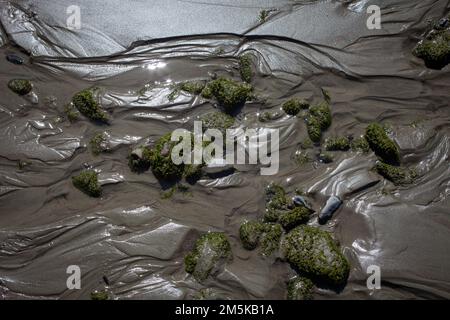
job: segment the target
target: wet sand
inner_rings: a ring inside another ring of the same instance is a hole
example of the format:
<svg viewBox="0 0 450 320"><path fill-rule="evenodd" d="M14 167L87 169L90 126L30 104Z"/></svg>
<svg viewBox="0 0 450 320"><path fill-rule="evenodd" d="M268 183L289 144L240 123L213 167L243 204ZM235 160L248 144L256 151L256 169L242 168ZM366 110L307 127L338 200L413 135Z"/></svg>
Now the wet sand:
<svg viewBox="0 0 450 320"><path fill-rule="evenodd" d="M104 288L103 275L108 277L115 299L192 299L203 288L211 288L219 297L233 299L286 299L286 281L296 273L285 262L261 257L256 251L244 251L238 237L239 225L246 219L260 218L264 211L264 187L273 180L291 191L297 188L308 191L315 211L319 212L329 195L338 195L345 202L324 228L334 233L351 265L349 281L341 293L317 287L314 299L450 299L450 163L450 65L441 70L430 70L410 52L427 29L427 20L437 20L450 12L449 1L383 1L382 30L367 30L365 8L377 1L266 1L222 0L200 1L151 1L112 1L109 7L94 1L0 1L0 137L0 298L7 299L88 299L92 290ZM156 138L177 128L191 128L194 118L214 109L212 102L183 93L172 102L167 98L173 83L191 80L207 80L214 74L239 78L238 54L251 53L256 61L253 84L258 95L267 101L247 103L236 119L243 128L278 128L280 132L280 172L274 176L260 176L258 166L236 166L236 173L215 179L205 178L190 188L190 194L176 193L171 199L161 199L161 185L150 171L139 175L129 170L126 158L135 144ZM284 100L296 96L320 103L322 87L330 92L333 123L324 136L345 135L361 136L369 122L378 121L386 124L399 147L403 164L416 168L419 176L414 184L397 187L371 170L377 159L372 153L336 152L334 162L326 164L315 161L299 166L292 158L307 135L305 122L286 115L270 122L260 122L257 115L266 111L279 111ZM234 257L223 271L200 284L184 271L183 258L199 235L208 231L223 231L230 239ZM83 118L73 124L65 118L64 108L77 91L93 86L100 86L102 103L112 116L111 126L99 126ZM100 199L89 198L72 186L71 177L88 165L99 170L104 193ZM38 103L9 92L7 82L15 77L31 79ZM108 131L110 151L94 157L87 146L94 133ZM82 29L71 31L65 28L66 8L76 2L82 7ZM66 289L66 267L79 264L83 273L81 290ZM371 292L366 287L368 265L381 266L382 289ZM24 65L14 65L4 58L12 52L26 59ZM257 20L260 9L276 9L263 24ZM318 226L316 214L309 223Z"/></svg>

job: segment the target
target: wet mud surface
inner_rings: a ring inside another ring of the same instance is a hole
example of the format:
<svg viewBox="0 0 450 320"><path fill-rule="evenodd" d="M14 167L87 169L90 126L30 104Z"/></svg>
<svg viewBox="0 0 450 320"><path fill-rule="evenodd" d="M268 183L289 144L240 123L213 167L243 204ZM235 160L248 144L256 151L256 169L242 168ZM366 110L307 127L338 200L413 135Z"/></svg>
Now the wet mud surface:
<svg viewBox="0 0 450 320"><path fill-rule="evenodd" d="M429 69L411 53L430 23L449 14L449 1L414 0L368 1L275 1L228 0L192 1L143 1L109 1L107 6L97 1L0 1L0 298L7 299L88 299L92 291L105 288L104 275L108 279L110 293L117 299L194 299L206 287L217 297L231 299L285 299L287 282L296 273L287 263L241 248L238 231L242 221L263 217L265 187L274 180L288 190L303 189L316 213L308 224L318 226L317 216L330 196L338 196L344 202L322 229L331 231L351 265L347 286L339 293L325 288L315 288L314 299L450 299L450 105L450 65L440 70ZM255 77L252 82L259 99L247 103L236 118L240 126L259 130L280 129L280 171L274 176L261 176L259 166L239 165L234 172L215 178L204 177L185 193L177 192L166 200L161 185L150 171L140 174L129 171L127 156L132 148L144 141L153 141L179 127L190 129L195 118L215 109L213 102L182 92L172 101L168 98L175 82L210 79L213 74L239 78L238 56L244 52L253 55ZM400 150L402 165L415 168L418 176L412 185L396 186L372 170L377 160L373 153L333 151L333 163L317 162L318 147L308 150L311 160L301 164L294 158L307 134L304 120L282 113L281 104L291 97L301 97L312 103L322 101L322 88L330 93L333 122L323 136L361 136L369 123L377 121L385 125ZM200 283L184 271L183 259L200 235L208 231L223 231L230 241L233 257L220 272ZM76 92L92 86L99 86L101 103L111 118L110 125L98 125L81 116L76 122L69 121L64 109ZM98 170L104 194L99 198L89 198L73 186L70 178L88 166ZM66 29L66 8L76 2L81 6L81 30ZM9 79L24 78L33 81L33 92L22 97L8 90ZM382 8L382 30L368 30L366 8L373 3ZM382 289L371 291L366 288L367 266L377 265L381 267ZM82 272L82 290L67 290L67 266L79 265ZM88 143L96 133L106 132L108 151L93 155ZM262 123L259 115L267 111L280 113L279 117ZM13 64L5 58L12 53L24 59L24 64ZM272 10L264 23L257 20L261 9Z"/></svg>

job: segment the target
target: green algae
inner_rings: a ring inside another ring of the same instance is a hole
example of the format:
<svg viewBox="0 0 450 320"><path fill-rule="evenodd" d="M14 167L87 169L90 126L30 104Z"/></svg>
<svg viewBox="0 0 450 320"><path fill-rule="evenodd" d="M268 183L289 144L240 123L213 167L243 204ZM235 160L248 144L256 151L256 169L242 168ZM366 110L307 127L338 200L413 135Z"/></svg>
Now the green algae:
<svg viewBox="0 0 450 320"><path fill-rule="evenodd" d="M30 81L26 79L13 79L8 82L8 88L12 91L20 96L22 96L27 94L31 92L33 87L32 86L31 81Z"/></svg>
<svg viewBox="0 0 450 320"><path fill-rule="evenodd" d="M378 162L375 167L375 170L382 176L396 185L403 185L412 183L416 179L417 175L416 171L412 169L390 165L382 162Z"/></svg>
<svg viewBox="0 0 450 320"><path fill-rule="evenodd" d="M79 92L73 96L72 101L73 104L78 111L86 117L92 120L104 123L108 123L109 119L107 113L102 109L100 105L97 101L94 96L94 89L86 89Z"/></svg>
<svg viewBox="0 0 450 320"><path fill-rule="evenodd" d="M423 40L414 48L413 53L416 56L424 60L425 64L428 68L437 69L441 69L447 65L450 61L450 30L441 30L439 31L432 31L427 38Z"/></svg>
<svg viewBox="0 0 450 320"><path fill-rule="evenodd" d="M235 123L235 119L229 115L225 113L217 111L213 112L211 112L204 115L200 117L200 121L202 121L202 125L204 130L211 129L216 129L220 130L223 134L225 134L227 129L231 128Z"/></svg>
<svg viewBox="0 0 450 320"><path fill-rule="evenodd" d="M387 135L385 130L382 126L377 123L371 123L366 129L365 137L370 147L375 153L378 157L386 163L393 165L398 165L400 162L400 158L398 149L394 142Z"/></svg>
<svg viewBox="0 0 450 320"><path fill-rule="evenodd" d="M86 194L92 197L100 197L101 193L101 187L98 181L98 173L93 170L84 170L78 175L72 177L72 182L75 187Z"/></svg>
<svg viewBox="0 0 450 320"><path fill-rule="evenodd" d="M346 137L330 137L325 140L325 142L324 146L327 151L348 151L350 148L350 140Z"/></svg>
<svg viewBox="0 0 450 320"><path fill-rule="evenodd" d="M313 298L312 291L314 287L313 282L309 279L301 276L297 276L292 279L288 281L287 288L287 300L310 300Z"/></svg>
<svg viewBox="0 0 450 320"><path fill-rule="evenodd" d="M91 150L91 151L94 155L98 155L102 152L108 151L107 150L107 145L106 147L107 137L105 133L96 133L91 139L89 143Z"/></svg>
<svg viewBox="0 0 450 320"><path fill-rule="evenodd" d="M217 263L221 260L227 260L232 257L231 246L225 234L217 232L210 232L200 237L196 242L193 250L186 255L184 260L186 272L192 274L196 280L201 281L205 280L216 266Z"/></svg>
<svg viewBox="0 0 450 320"><path fill-rule="evenodd" d="M285 102L282 106L283 111L287 114L292 116L296 116L301 110L308 109L309 105L306 101L295 98L294 98Z"/></svg>
<svg viewBox="0 0 450 320"><path fill-rule="evenodd" d="M282 241L281 247L285 258L301 272L311 278L325 282L331 285L339 286L345 284L349 274L350 267L348 261L340 251L337 245L329 233L312 226L301 225L290 231Z"/></svg>
<svg viewBox="0 0 450 320"><path fill-rule="evenodd" d="M179 180L183 175L184 167L183 163L178 165L174 164L171 157L172 148L179 142L171 141L171 133L168 133L160 138L155 144L153 148L149 152L147 156L153 173L158 179L167 180Z"/></svg>
<svg viewBox="0 0 450 320"><path fill-rule="evenodd" d="M247 53L248 54L244 54L239 57L239 70L241 78L244 82L250 83L253 77L252 62L252 55Z"/></svg>

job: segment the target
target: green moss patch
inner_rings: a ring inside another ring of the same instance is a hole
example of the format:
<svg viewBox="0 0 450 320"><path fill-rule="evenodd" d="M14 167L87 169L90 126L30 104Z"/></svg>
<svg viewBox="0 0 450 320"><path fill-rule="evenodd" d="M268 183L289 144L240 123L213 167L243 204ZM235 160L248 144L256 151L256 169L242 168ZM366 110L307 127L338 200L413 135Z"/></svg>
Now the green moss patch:
<svg viewBox="0 0 450 320"><path fill-rule="evenodd" d="M90 293L92 294L90 296L91 300L109 300L109 296L107 291L105 290L96 290Z"/></svg>
<svg viewBox="0 0 450 320"><path fill-rule="evenodd" d="M302 109L308 109L309 105L306 101L295 98L294 98L285 102L282 107L283 111L287 114L292 116L296 116Z"/></svg>
<svg viewBox="0 0 450 320"><path fill-rule="evenodd" d="M100 122L104 123L108 123L109 119L107 113L102 109L100 105L97 101L94 96L94 89L86 89L79 92L73 96L72 101L73 105L77 108L79 112L91 120Z"/></svg>
<svg viewBox="0 0 450 320"><path fill-rule="evenodd" d="M428 68L437 69L441 69L447 65L450 61L450 30L444 30L436 31L434 30L429 34L427 38L423 40L417 45L413 51L413 54L420 58L424 60L425 64Z"/></svg>
<svg viewBox="0 0 450 320"><path fill-rule="evenodd" d="M184 164L180 164L178 165L174 164L171 158L171 154L173 147L179 142L171 141L171 133L168 133L160 138L155 144L153 148L149 151L148 157L153 174L159 179L166 180L179 180L183 175L184 168Z"/></svg>
<svg viewBox="0 0 450 320"><path fill-rule="evenodd" d="M200 121L202 121L202 125L204 130L211 129L216 129L220 130L223 134L225 134L227 129L233 126L235 122L235 119L229 115L225 113L215 111L217 112L211 112L204 115L200 117Z"/></svg>
<svg viewBox="0 0 450 320"><path fill-rule="evenodd" d="M260 252L262 255L269 256L279 248L280 241L283 231L281 225L273 223L265 223L258 221L253 220L244 222L240 227L239 232L239 236L242 244L245 249L249 250L253 250L260 245Z"/></svg>
<svg viewBox="0 0 450 320"><path fill-rule="evenodd" d="M375 169L380 175L394 183L396 185L403 185L412 183L417 178L417 174L414 170L407 168L395 166L390 165L382 162L378 162L375 167Z"/></svg>
<svg viewBox="0 0 450 320"><path fill-rule="evenodd" d="M329 233L314 227L303 225L297 227L288 233L283 240L281 245L283 253L287 260L297 268L301 272L315 279L323 281L331 285L339 286L345 284L348 277L350 268L347 260L341 252Z"/></svg>
<svg viewBox="0 0 450 320"><path fill-rule="evenodd" d="M101 187L98 181L98 174L93 170L83 170L79 175L72 177L72 182L74 186L86 194L92 197L99 197L101 194Z"/></svg>
<svg viewBox="0 0 450 320"><path fill-rule="evenodd" d="M354 139L351 143L350 148L351 146L352 151L366 153L370 151L370 147L365 137L361 137Z"/></svg>
<svg viewBox="0 0 450 320"><path fill-rule="evenodd" d="M192 274L197 281L202 281L206 279L214 268L215 268L220 260L229 260L232 256L231 247L227 238L223 233L215 232L211 232L202 236L196 241L194 249L186 255L184 260L186 272Z"/></svg>
<svg viewBox="0 0 450 320"><path fill-rule="evenodd" d="M399 165L400 161L399 151L396 145L388 136L385 131L383 127L377 123L371 123L366 129L365 137L370 147L380 159L381 159L386 163L393 165Z"/></svg>
<svg viewBox="0 0 450 320"><path fill-rule="evenodd" d="M94 155L98 155L102 152L104 152L108 150L107 143L107 137L105 133L96 133L91 139L89 143L91 150L91 151Z"/></svg>
<svg viewBox="0 0 450 320"><path fill-rule="evenodd" d="M348 138L346 137L330 137L325 140L325 144L324 146L327 151L348 151L350 148L350 142Z"/></svg>
<svg viewBox="0 0 450 320"><path fill-rule="evenodd" d="M307 118L307 129L309 136L312 141L316 143L320 142L322 134L324 130L328 129L332 121L331 110L328 103L324 101L320 104L312 106L309 109L310 114Z"/></svg>
<svg viewBox="0 0 450 320"><path fill-rule="evenodd" d="M253 77L252 62L252 55L247 53L248 54L244 54L239 57L239 69L240 75L242 80L248 83L250 83Z"/></svg>
<svg viewBox="0 0 450 320"><path fill-rule="evenodd" d="M32 90L32 85L30 81L25 79L13 79L8 82L8 88L15 93L21 96L25 95L31 92Z"/></svg>
<svg viewBox="0 0 450 320"><path fill-rule="evenodd" d="M202 96L208 99L215 98L220 106L223 108L226 113L233 113L240 107L244 105L246 101L250 99L253 90L252 86L246 83L238 82L234 80L226 78L221 77L208 83L202 92Z"/></svg>

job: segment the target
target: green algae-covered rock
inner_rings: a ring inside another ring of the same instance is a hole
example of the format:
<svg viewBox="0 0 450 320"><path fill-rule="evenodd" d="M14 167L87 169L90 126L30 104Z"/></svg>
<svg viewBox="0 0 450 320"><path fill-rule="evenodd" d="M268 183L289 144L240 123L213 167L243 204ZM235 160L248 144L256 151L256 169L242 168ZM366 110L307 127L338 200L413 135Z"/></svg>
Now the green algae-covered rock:
<svg viewBox="0 0 450 320"><path fill-rule="evenodd" d="M351 147L352 151L366 153L370 151L370 147L367 141L364 136L354 139L351 143Z"/></svg>
<svg viewBox="0 0 450 320"><path fill-rule="evenodd" d="M204 115L200 117L200 121L202 121L202 125L204 130L211 129L216 129L220 130L223 134L225 134L227 129L233 126L235 122L235 119L226 113L215 111L216 112L211 112Z"/></svg>
<svg viewBox="0 0 450 320"><path fill-rule="evenodd" d="M345 284L349 274L350 267L348 261L340 251L337 245L329 233L321 230L315 227L301 225L289 232L282 241L281 247L285 258L301 272L315 279L337 286Z"/></svg>
<svg viewBox="0 0 450 320"><path fill-rule="evenodd" d="M188 164L184 166L184 176L188 182L193 184L201 178L203 174L202 167L203 169L203 165Z"/></svg>
<svg viewBox="0 0 450 320"><path fill-rule="evenodd" d="M287 300L310 300L313 298L312 293L314 286L313 282L307 278L298 276L290 280L287 285Z"/></svg>
<svg viewBox="0 0 450 320"><path fill-rule="evenodd" d="M166 180L179 180L183 175L184 167L183 163L178 165L174 164L171 157L172 148L179 143L175 141L171 141L171 133L168 133L160 138L155 144L153 148L149 152L148 157L153 174L159 179Z"/></svg>
<svg viewBox="0 0 450 320"><path fill-rule="evenodd" d="M244 105L246 101L250 98L253 90L252 86L246 83L240 82L230 79L221 77L208 83L202 92L202 96L208 99L215 98L220 106L223 107L224 111L228 113L233 113L238 108Z"/></svg>
<svg viewBox="0 0 450 320"><path fill-rule="evenodd" d="M380 159L381 159L386 163L393 165L398 165L400 161L399 151L396 145L388 136L385 131L383 127L377 123L371 123L366 129L365 137L370 147Z"/></svg>
<svg viewBox="0 0 450 320"><path fill-rule="evenodd" d="M269 209L281 209L286 207L287 203L286 193L283 187L275 183L271 183L266 187L265 194L266 208Z"/></svg>
<svg viewBox="0 0 450 320"><path fill-rule="evenodd" d="M289 230L301 224L303 224L307 223L313 211L303 206L299 206L294 208L293 209L281 214L278 221L282 225L284 229Z"/></svg>
<svg viewBox="0 0 450 320"><path fill-rule="evenodd" d="M417 45L413 51L413 54L420 58L424 60L425 64L428 68L437 69L441 69L447 65L450 61L450 32L447 28L447 30L440 30L438 31L434 30L423 40Z"/></svg>
<svg viewBox="0 0 450 320"><path fill-rule="evenodd" d="M325 140L325 149L328 151L346 151L350 149L350 142L348 138L346 137L330 137Z"/></svg>
<svg viewBox="0 0 450 320"><path fill-rule="evenodd" d="M179 89L183 91L187 92L194 95L197 95L201 93L205 86L206 85L205 82L197 81L188 81L190 82L185 82L181 84L180 83Z"/></svg>
<svg viewBox="0 0 450 320"><path fill-rule="evenodd" d="M309 110L310 114L307 119L307 129L309 136L312 141L317 143L321 141L322 132L330 126L332 121L331 110L327 102L322 102L322 103L310 107Z"/></svg>
<svg viewBox="0 0 450 320"><path fill-rule="evenodd" d="M150 165L150 159L151 151L149 147L145 146L139 146L131 151L129 156L128 157L128 164L132 172L143 172L149 169Z"/></svg>
<svg viewBox="0 0 450 320"><path fill-rule="evenodd" d="M32 85L30 81L25 79L13 79L8 82L8 88L15 93L21 96L25 95L31 92L32 90Z"/></svg>
<svg viewBox="0 0 450 320"><path fill-rule="evenodd" d="M295 116L303 109L308 109L309 105L306 101L297 99L298 98L294 98L287 101L283 104L282 108L285 113L289 115Z"/></svg>
<svg viewBox="0 0 450 320"><path fill-rule="evenodd" d="M253 77L252 64L252 58L251 54L244 54L239 57L239 69L240 75L242 80L248 83L250 83Z"/></svg>
<svg viewBox="0 0 450 320"><path fill-rule="evenodd" d="M202 236L196 241L194 249L186 255L184 260L186 272L191 274L199 281L205 280L220 260L229 260L232 256L231 247L226 236L222 233L216 232L211 232Z"/></svg>
<svg viewBox="0 0 450 320"><path fill-rule="evenodd" d="M280 241L283 231L281 225L272 223L265 223L257 221L245 221L241 226L239 230L239 236L242 244L244 248L248 250L252 250L261 245L261 255L269 256L279 248Z"/></svg>
<svg viewBox="0 0 450 320"><path fill-rule="evenodd" d="M409 184L413 182L417 176L416 171L408 168L393 166L382 162L378 162L375 167L375 169L380 175L394 183L396 185L402 185Z"/></svg>
<svg viewBox="0 0 450 320"><path fill-rule="evenodd" d="M98 155L102 152L104 152L108 150L107 141L107 137L105 133L98 133L92 137L89 143L90 147L91 147L91 151L94 155Z"/></svg>
<svg viewBox="0 0 450 320"><path fill-rule="evenodd" d="M92 197L99 197L101 194L101 187L98 181L98 174L93 170L83 170L79 175L72 177L72 182L74 186L86 194Z"/></svg>
<svg viewBox="0 0 450 320"><path fill-rule="evenodd" d="M94 95L94 89L86 89L79 92L73 96L72 101L73 105L77 108L79 112L91 120L106 123L109 121L107 113L103 110Z"/></svg>

